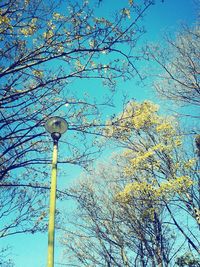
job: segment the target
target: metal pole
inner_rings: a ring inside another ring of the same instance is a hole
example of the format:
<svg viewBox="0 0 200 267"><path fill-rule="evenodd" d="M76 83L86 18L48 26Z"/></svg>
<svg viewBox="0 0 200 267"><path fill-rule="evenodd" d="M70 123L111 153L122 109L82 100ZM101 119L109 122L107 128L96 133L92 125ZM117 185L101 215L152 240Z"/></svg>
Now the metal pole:
<svg viewBox="0 0 200 267"><path fill-rule="evenodd" d="M55 228L55 221L56 201L56 188L57 172L57 168L58 148L58 140L54 140L53 150L52 167L51 183L50 196L49 216L48 236L48 256L47 267L53 267L54 265L54 248Z"/></svg>

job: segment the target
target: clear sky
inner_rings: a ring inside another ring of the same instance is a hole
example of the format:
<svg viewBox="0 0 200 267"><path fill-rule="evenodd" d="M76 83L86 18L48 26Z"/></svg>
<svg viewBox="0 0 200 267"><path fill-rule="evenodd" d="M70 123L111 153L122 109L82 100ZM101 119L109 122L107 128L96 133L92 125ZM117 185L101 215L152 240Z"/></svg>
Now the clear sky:
<svg viewBox="0 0 200 267"><path fill-rule="evenodd" d="M185 22L191 24L194 22L195 16L195 7L192 0L167 0L162 3L159 1L149 10L144 20L144 24L147 30L147 34L143 37L143 41L153 42L154 41L161 42L163 33L167 31L173 34L175 33L180 23ZM16 267L42 267L46 266L47 252L47 233L43 234L25 235L17 235L0 239L0 248L8 245L10 248L10 257L15 259ZM151 88L147 86L145 87L137 85L135 81L120 82L117 86L120 92L115 97L116 109L110 109L110 114L120 111L121 101L123 92L126 92L133 98L139 101L146 99L156 101L155 96ZM113 11L113 4L116 6L122 4L123 1L119 0L105 0L100 12L102 12L101 16L104 16L104 11L106 12ZM59 182L62 186L67 187L69 180L71 181L76 178L78 170L70 167L70 173L67 178L61 177ZM61 262L61 257L58 239L56 241L56 255L55 262ZM93 83L88 83L87 88L88 92L94 95L98 93L94 91ZM80 90L85 88L87 82L81 82L79 79L78 85ZM101 84L99 83L97 87L101 89ZM56 264L54 266L62 266ZM56 235L59 236L59 231ZM76 86L76 82L75 84L72 86ZM67 206L69 207L69 202Z"/></svg>

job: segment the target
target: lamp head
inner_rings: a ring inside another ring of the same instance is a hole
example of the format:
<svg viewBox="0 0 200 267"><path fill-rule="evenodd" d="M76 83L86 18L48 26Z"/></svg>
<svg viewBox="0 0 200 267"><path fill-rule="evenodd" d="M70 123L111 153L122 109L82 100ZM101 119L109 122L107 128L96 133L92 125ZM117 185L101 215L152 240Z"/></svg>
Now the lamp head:
<svg viewBox="0 0 200 267"><path fill-rule="evenodd" d="M63 133L67 131L68 127L68 124L65 119L61 118L62 117L55 116L50 118L46 121L45 126L46 131L50 133L54 141L58 141L60 137Z"/></svg>

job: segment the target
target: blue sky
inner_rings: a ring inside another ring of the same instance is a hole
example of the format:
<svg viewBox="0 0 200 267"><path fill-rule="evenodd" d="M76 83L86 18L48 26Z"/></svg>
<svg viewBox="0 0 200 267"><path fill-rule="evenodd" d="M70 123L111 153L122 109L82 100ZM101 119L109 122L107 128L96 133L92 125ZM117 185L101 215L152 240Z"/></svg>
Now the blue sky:
<svg viewBox="0 0 200 267"><path fill-rule="evenodd" d="M195 7L192 0L167 0L163 3L157 0L157 4L152 7L147 13L144 19L144 24L147 32L143 38L143 42L153 42L155 41L160 43L162 40L162 36L165 31L172 33L173 36L181 23L185 23L192 24L195 19ZM42 267L46 266L47 250L47 233L43 234L25 235L17 235L1 239L0 242L0 247L4 247L8 245L11 249L11 256L15 261L16 267ZM155 95L150 85L148 86L138 85L135 80L124 82L120 81L117 85L119 92L115 97L115 102L116 108L111 108L105 112L109 112L109 115L120 111L122 104L122 95L127 92L130 98L134 98L139 101L146 99L149 99L157 102ZM97 82L95 90L94 89L94 84L87 81L81 82L79 79L79 82L73 84L74 87L78 86L80 90L86 90L93 97L101 94L102 84ZM59 177L59 184L67 188L69 181L73 181L77 178L77 174L81 171L76 167L70 167L67 177ZM104 11L111 14L113 10L113 2L115 6L120 6L123 1L119 0L106 0L99 11L102 12L101 16L104 16ZM61 249L59 248L58 237L56 242L56 253L55 262L61 262ZM66 207L70 208L71 203L65 203ZM59 238L59 232L56 233ZM62 137L65 138L67 134Z"/></svg>

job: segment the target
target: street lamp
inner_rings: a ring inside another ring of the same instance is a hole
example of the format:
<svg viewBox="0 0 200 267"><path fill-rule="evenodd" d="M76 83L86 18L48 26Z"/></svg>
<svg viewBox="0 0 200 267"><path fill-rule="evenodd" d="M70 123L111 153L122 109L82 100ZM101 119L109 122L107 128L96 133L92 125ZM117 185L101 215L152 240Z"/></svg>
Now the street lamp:
<svg viewBox="0 0 200 267"><path fill-rule="evenodd" d="M46 121L45 126L46 131L50 133L53 140L53 148L52 167L51 182L50 197L49 216L48 237L48 254L47 267L53 267L54 265L54 248L55 226L55 221L56 199L56 191L57 169L58 147L58 141L63 133L67 131L68 127L68 124L65 119L64 119L60 117L56 116L50 118Z"/></svg>

